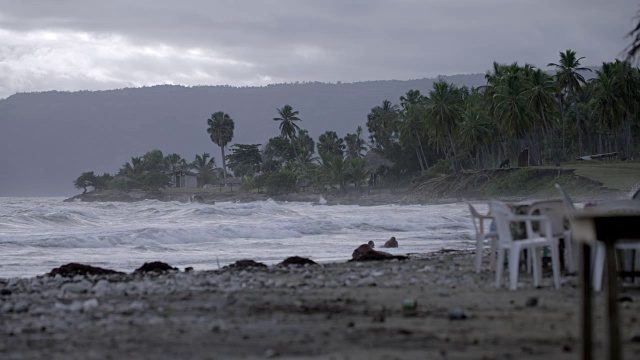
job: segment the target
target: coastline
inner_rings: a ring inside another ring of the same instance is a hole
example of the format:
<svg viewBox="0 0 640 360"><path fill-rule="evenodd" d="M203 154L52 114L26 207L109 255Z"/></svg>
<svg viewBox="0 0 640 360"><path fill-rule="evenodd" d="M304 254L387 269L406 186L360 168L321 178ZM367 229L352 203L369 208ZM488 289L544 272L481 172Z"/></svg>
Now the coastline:
<svg viewBox="0 0 640 360"><path fill-rule="evenodd" d="M3 320L0 330L0 355L5 359L45 358L58 359L127 358L187 359L274 358L303 359L414 359L437 358L466 359L525 359L534 358L575 359L579 352L579 300L576 277L564 277L562 289L555 291L549 276L543 277L542 288L533 288L531 276L523 274L518 291L494 288L494 272L486 270L479 274L472 271L473 253L468 251L444 251L410 258L406 261L380 261L353 263L334 263L296 267L269 266L265 268L223 269L212 271L170 272L162 274L58 277L43 276L26 279L0 279L0 297ZM640 322L626 317L622 324L623 344L626 358L634 358L640 354L640 343L631 339L640 335ZM623 315L640 313L640 302L624 302ZM403 310L403 300L416 302L415 312ZM602 313L595 316L596 329L604 329ZM603 354L605 343L596 340L596 356ZM596 294L596 305L603 301L604 294ZM637 292L628 294L637 298Z"/></svg>

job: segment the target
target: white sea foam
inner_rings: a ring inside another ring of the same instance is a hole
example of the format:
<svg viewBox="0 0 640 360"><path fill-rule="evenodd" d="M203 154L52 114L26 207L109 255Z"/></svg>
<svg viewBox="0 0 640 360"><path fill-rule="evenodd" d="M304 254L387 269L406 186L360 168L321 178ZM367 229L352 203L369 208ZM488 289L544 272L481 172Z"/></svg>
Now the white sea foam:
<svg viewBox="0 0 640 360"><path fill-rule="evenodd" d="M224 202L211 205L192 203L145 201L134 203L65 203L59 198L0 198L0 277L31 276L46 273L53 267L70 262L83 262L130 272L146 261L160 260L179 266L192 266L198 269L213 269L247 257L267 263L276 263L288 256L296 255L309 257L319 262L347 260L355 247L370 240L381 243L394 235L401 246L391 252L400 254L432 251L442 248L471 248L472 227L466 204L398 206L394 205L360 207L351 205L319 206L309 203L283 203L272 201L245 203Z"/></svg>

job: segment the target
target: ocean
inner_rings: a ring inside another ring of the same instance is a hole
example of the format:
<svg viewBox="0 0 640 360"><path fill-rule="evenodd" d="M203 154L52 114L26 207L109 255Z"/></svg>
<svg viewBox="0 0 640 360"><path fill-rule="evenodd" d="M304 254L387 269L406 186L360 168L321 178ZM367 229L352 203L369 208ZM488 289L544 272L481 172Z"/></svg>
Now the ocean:
<svg viewBox="0 0 640 360"><path fill-rule="evenodd" d="M399 241L399 248L384 250L394 254L425 253L443 249L474 249L474 232L467 205L463 203L436 205L386 205L376 206L334 205L330 206L308 203L265 201L245 203L222 202L211 205L195 203L163 202L152 200L133 203L106 202L102 203L65 202L62 198L0 198L0 278L27 277L45 274L55 267L71 262L77 262L129 272L150 261L163 261L181 269L190 266L197 270L216 269L242 259L251 259L272 265L294 255L307 257L317 262L347 261L356 247L371 240L379 247L393 235Z"/></svg>

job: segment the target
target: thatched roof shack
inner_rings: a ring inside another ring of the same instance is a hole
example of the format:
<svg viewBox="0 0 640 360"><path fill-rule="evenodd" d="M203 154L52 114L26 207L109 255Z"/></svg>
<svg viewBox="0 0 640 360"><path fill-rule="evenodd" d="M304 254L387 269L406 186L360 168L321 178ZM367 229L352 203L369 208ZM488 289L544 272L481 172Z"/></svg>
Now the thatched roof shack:
<svg viewBox="0 0 640 360"><path fill-rule="evenodd" d="M372 172L377 172L380 168L385 167L390 168L396 165L391 161L384 158L377 150L371 150L367 152L364 158L365 164L365 170Z"/></svg>
<svg viewBox="0 0 640 360"><path fill-rule="evenodd" d="M229 190L233 191L233 187L234 185L238 185L238 186L242 184L242 179L238 178L234 178L228 177L230 178L222 179L219 182L221 186L225 185L224 186L228 185L232 188Z"/></svg>

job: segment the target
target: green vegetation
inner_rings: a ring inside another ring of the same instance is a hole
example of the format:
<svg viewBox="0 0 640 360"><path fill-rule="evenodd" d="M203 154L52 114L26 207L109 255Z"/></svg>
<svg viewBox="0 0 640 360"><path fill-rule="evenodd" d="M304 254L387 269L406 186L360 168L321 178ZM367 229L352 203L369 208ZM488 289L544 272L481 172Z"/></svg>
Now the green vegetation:
<svg viewBox="0 0 640 360"><path fill-rule="evenodd" d="M609 163L597 162L582 162L563 165L562 169L572 169L576 175L587 178L600 183L605 187L609 189L618 190L626 192L631 190L640 185L640 162L635 161L631 162L613 162Z"/></svg>
<svg viewBox="0 0 640 360"><path fill-rule="evenodd" d="M310 186L318 190L335 189L360 191L365 182L380 184L406 183L417 177L434 185L452 173L461 179L463 187L481 180L468 175L475 172L481 176L494 176L489 170L508 159L514 166L521 160L534 168L505 172L484 188L490 195L504 192L521 193L557 182L570 181L565 170L572 170L571 175L588 177L610 189L628 189L640 183L640 167L634 165L619 167L615 161L597 169L588 164L573 164L571 160L585 155L618 152L617 159L633 159L640 154L640 70L626 61L605 62L595 73L580 64L585 60L570 49L560 53L558 63L550 62L547 70L528 65L494 63L485 76L486 85L476 88L459 87L441 80L425 95L413 89L400 96L398 105L387 99L371 109L364 119L369 138L363 140L363 127L357 126L355 133L343 135L329 129L315 141L303 127L302 115L289 104L276 109L275 117L264 116L278 123L278 128L263 147L259 144L233 144L229 155L225 154L225 148L233 140L235 124L230 115L222 111L215 112L207 120L207 134L222 152L222 167L219 173L209 153L205 152L189 164L178 154L163 155L160 150L154 150L125 164L114 177L108 174L98 178L91 172L82 174L73 184L80 189L94 188L133 189L159 189L170 185L176 173L192 173L198 176L199 187L218 182L218 173L227 178L227 165L235 177L244 178L243 189L262 191L272 194L295 191L301 186ZM524 148L528 150L523 160L519 155ZM626 173L622 180L615 173Z"/></svg>

